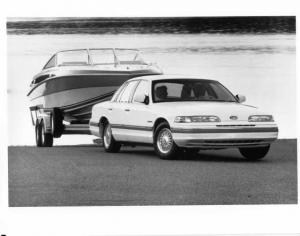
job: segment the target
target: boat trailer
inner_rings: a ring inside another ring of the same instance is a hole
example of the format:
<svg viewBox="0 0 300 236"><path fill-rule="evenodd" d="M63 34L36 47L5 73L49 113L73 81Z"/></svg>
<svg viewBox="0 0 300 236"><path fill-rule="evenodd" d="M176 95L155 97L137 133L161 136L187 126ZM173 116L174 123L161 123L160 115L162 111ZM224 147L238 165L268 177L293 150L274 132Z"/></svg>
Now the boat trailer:
<svg viewBox="0 0 300 236"><path fill-rule="evenodd" d="M31 115L32 123L35 127L36 143L38 147L53 147L53 138L58 138L63 135L82 134L91 134L89 128L89 124L87 123L79 124L81 123L76 123L64 124L63 119L63 115L62 111L58 108L44 108L36 106L32 106L34 107L30 107L30 111Z"/></svg>

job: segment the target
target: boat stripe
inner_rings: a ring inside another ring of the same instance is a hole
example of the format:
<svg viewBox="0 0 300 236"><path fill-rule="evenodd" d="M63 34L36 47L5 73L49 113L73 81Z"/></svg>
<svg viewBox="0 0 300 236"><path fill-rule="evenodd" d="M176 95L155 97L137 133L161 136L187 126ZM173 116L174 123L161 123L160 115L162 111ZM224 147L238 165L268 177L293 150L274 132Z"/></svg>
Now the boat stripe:
<svg viewBox="0 0 300 236"><path fill-rule="evenodd" d="M118 87L126 81L132 78L145 75L150 75L161 74L147 71L149 70L143 70L139 71L133 71L135 72L125 71L117 73L99 74L94 74L90 70L88 74L77 74L57 76L51 77L31 87L29 92L28 92L27 96L35 97L44 96L50 94L67 90L74 89L89 87Z"/></svg>
<svg viewBox="0 0 300 236"><path fill-rule="evenodd" d="M93 105L97 103L102 102L105 98L106 100L104 101L106 101L112 97L115 91L113 91L108 93L107 93L100 96L95 97L85 101L69 105L61 107L59 108L62 110L66 112L71 112L73 110L77 110L88 105Z"/></svg>
<svg viewBox="0 0 300 236"><path fill-rule="evenodd" d="M108 75L104 77L97 75L91 75L84 77L76 75L69 75L71 76L52 77L38 84L30 90L27 96L36 97L42 96L68 90L89 87L114 87L118 88L122 83L133 77L128 76L124 76Z"/></svg>

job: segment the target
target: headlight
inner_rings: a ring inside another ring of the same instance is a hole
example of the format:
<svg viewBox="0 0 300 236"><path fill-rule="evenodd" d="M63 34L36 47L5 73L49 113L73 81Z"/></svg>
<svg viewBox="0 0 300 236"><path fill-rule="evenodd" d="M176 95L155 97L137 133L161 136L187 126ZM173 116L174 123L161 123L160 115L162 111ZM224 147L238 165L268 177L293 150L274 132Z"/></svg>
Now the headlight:
<svg viewBox="0 0 300 236"><path fill-rule="evenodd" d="M216 116L177 116L174 121L176 123L182 123L203 122L220 122L220 118Z"/></svg>
<svg viewBox="0 0 300 236"><path fill-rule="evenodd" d="M249 116L248 121L251 122L270 122L274 121L274 120L272 115L251 115L253 116Z"/></svg>

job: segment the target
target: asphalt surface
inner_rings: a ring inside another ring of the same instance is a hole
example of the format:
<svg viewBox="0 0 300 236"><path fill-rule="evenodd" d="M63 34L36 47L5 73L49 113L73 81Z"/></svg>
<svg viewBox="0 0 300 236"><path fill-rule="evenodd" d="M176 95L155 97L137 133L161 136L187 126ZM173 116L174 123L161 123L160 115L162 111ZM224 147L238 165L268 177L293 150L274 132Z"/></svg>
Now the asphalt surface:
<svg viewBox="0 0 300 236"><path fill-rule="evenodd" d="M236 149L213 151L202 151L195 157L169 161L159 159L154 153L153 148L138 147L134 148L126 147L119 154L106 154L101 146L59 146L51 148L21 147L8 147L9 187L9 206L70 206L113 205L173 205L256 204L297 204L297 145L296 140L279 140L273 144L269 153L265 159L255 162L246 161Z"/></svg>

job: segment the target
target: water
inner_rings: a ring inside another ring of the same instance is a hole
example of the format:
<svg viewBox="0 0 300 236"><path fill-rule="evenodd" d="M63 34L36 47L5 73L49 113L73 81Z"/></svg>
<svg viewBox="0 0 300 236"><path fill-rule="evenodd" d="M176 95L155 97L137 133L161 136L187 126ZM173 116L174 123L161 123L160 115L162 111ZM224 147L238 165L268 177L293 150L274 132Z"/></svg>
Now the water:
<svg viewBox="0 0 300 236"><path fill-rule="evenodd" d="M161 66L165 73L177 74L198 75L203 78L215 79L220 81L235 94L239 93L247 96L246 104L257 106L273 114L280 130L279 138L296 138L296 70L295 35L283 33L269 34L254 34L250 33L238 34L219 33L215 34L206 33L150 34L77 34L8 34L8 97L9 145L34 145L34 129L31 123L28 100L26 96L32 77L39 72L51 55L59 50L76 48L97 47L123 47L138 48L144 53L144 57L150 61L156 62ZM65 136L55 140L55 145L91 143L93 136Z"/></svg>
<svg viewBox="0 0 300 236"><path fill-rule="evenodd" d="M255 17L140 17L130 18L126 17L120 18L115 17L113 18L9 18L7 25L7 32L10 34L148 34L152 33L159 34L185 34L208 33L250 33L254 34L261 33L295 33L296 29L296 22L294 16L257 16Z"/></svg>

